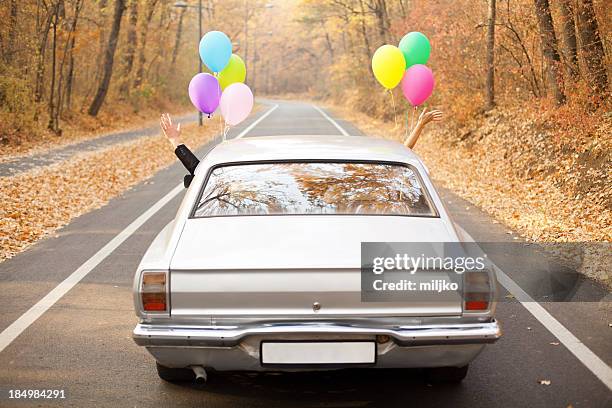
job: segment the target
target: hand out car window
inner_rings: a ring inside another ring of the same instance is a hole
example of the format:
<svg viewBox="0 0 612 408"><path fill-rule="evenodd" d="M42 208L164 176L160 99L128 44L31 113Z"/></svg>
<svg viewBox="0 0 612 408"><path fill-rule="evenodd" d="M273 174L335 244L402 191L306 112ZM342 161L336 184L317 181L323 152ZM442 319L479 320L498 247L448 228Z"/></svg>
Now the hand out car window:
<svg viewBox="0 0 612 408"><path fill-rule="evenodd" d="M415 172L411 167L393 164L365 163L314 163L290 162L284 163L238 164L216 167L211 172L193 214L195 218L202 217L243 215L299 215L318 214L432 216L436 214Z"/></svg>

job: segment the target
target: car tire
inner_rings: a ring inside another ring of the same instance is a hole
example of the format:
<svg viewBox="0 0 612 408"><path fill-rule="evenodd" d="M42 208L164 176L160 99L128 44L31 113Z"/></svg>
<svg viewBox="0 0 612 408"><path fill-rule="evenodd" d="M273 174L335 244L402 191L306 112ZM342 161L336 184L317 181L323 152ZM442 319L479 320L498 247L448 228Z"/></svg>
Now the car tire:
<svg viewBox="0 0 612 408"><path fill-rule="evenodd" d="M168 382L174 383L187 382L191 382L195 380L195 375L193 371L189 368L172 368L164 366L156 362L157 373L160 378Z"/></svg>
<svg viewBox="0 0 612 408"><path fill-rule="evenodd" d="M468 371L469 365L466 365L461 367L441 367L431 368L427 369L427 377L429 381L436 383L460 383L466 376Z"/></svg>

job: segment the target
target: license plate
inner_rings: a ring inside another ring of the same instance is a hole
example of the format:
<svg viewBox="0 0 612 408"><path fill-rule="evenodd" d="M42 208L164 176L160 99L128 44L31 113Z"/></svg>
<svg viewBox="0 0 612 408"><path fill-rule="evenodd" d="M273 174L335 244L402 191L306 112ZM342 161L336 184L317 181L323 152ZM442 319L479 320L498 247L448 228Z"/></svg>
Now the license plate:
<svg viewBox="0 0 612 408"><path fill-rule="evenodd" d="M376 347L375 342L262 342L261 349L261 360L263 364L354 364L375 363L376 359Z"/></svg>

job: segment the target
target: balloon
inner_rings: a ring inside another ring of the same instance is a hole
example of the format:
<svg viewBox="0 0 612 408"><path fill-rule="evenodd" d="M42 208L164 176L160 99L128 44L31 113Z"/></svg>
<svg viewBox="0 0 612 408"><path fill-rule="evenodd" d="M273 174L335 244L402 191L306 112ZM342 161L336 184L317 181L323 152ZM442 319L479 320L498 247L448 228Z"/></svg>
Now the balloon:
<svg viewBox="0 0 612 408"><path fill-rule="evenodd" d="M418 106L427 100L432 93L434 86L434 79L432 71L425 65L418 64L412 66L406 70L403 78L401 82L401 87L404 97L414 106Z"/></svg>
<svg viewBox="0 0 612 408"><path fill-rule="evenodd" d="M399 44L399 48L403 53L406 63L406 69L416 64L426 64L429 58L431 49L429 41L425 35L419 32L410 32L402 38Z"/></svg>
<svg viewBox="0 0 612 408"><path fill-rule="evenodd" d="M375 76L381 85L387 89L395 88L401 80L405 70L405 60L401 51L397 47L390 45L383 45L377 49L372 58L372 69Z"/></svg>
<svg viewBox="0 0 612 408"><path fill-rule="evenodd" d="M226 124L233 126L238 124L247 118L253 107L253 95L249 87L242 83L235 83L228 86L224 91L221 97L220 105L221 113L225 120Z"/></svg>
<svg viewBox="0 0 612 408"><path fill-rule="evenodd" d="M201 112L210 115L217 109L221 96L221 89L218 80L213 75L206 73L199 73L192 78L189 85L189 96L194 106Z"/></svg>
<svg viewBox="0 0 612 408"><path fill-rule="evenodd" d="M203 36L199 45L199 53L202 60L207 67L213 72L220 72L225 68L229 61L232 54L232 43L227 35L219 31L210 31Z"/></svg>
<svg viewBox="0 0 612 408"><path fill-rule="evenodd" d="M225 68L219 73L218 78L220 85L222 90L231 84L239 82L240 83L244 82L246 75L246 70L245 65L241 57L233 53L230 58L229 62Z"/></svg>

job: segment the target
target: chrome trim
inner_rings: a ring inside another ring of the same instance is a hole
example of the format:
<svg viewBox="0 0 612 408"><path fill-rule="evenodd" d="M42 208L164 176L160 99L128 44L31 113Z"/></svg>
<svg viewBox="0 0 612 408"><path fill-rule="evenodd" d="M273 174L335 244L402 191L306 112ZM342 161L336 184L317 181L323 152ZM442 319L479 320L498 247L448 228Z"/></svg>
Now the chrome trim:
<svg viewBox="0 0 612 408"><path fill-rule="evenodd" d="M461 344L480 344L493 343L501 337L501 330L496 320L482 323L456 324L422 325L373 327L321 322L273 323L254 326L200 326L148 324L138 324L133 332L133 339L139 346L172 347L230 347L238 345L244 338L255 335L262 336L270 336L271 340L277 336L301 334L367 335L389 335L399 346Z"/></svg>

